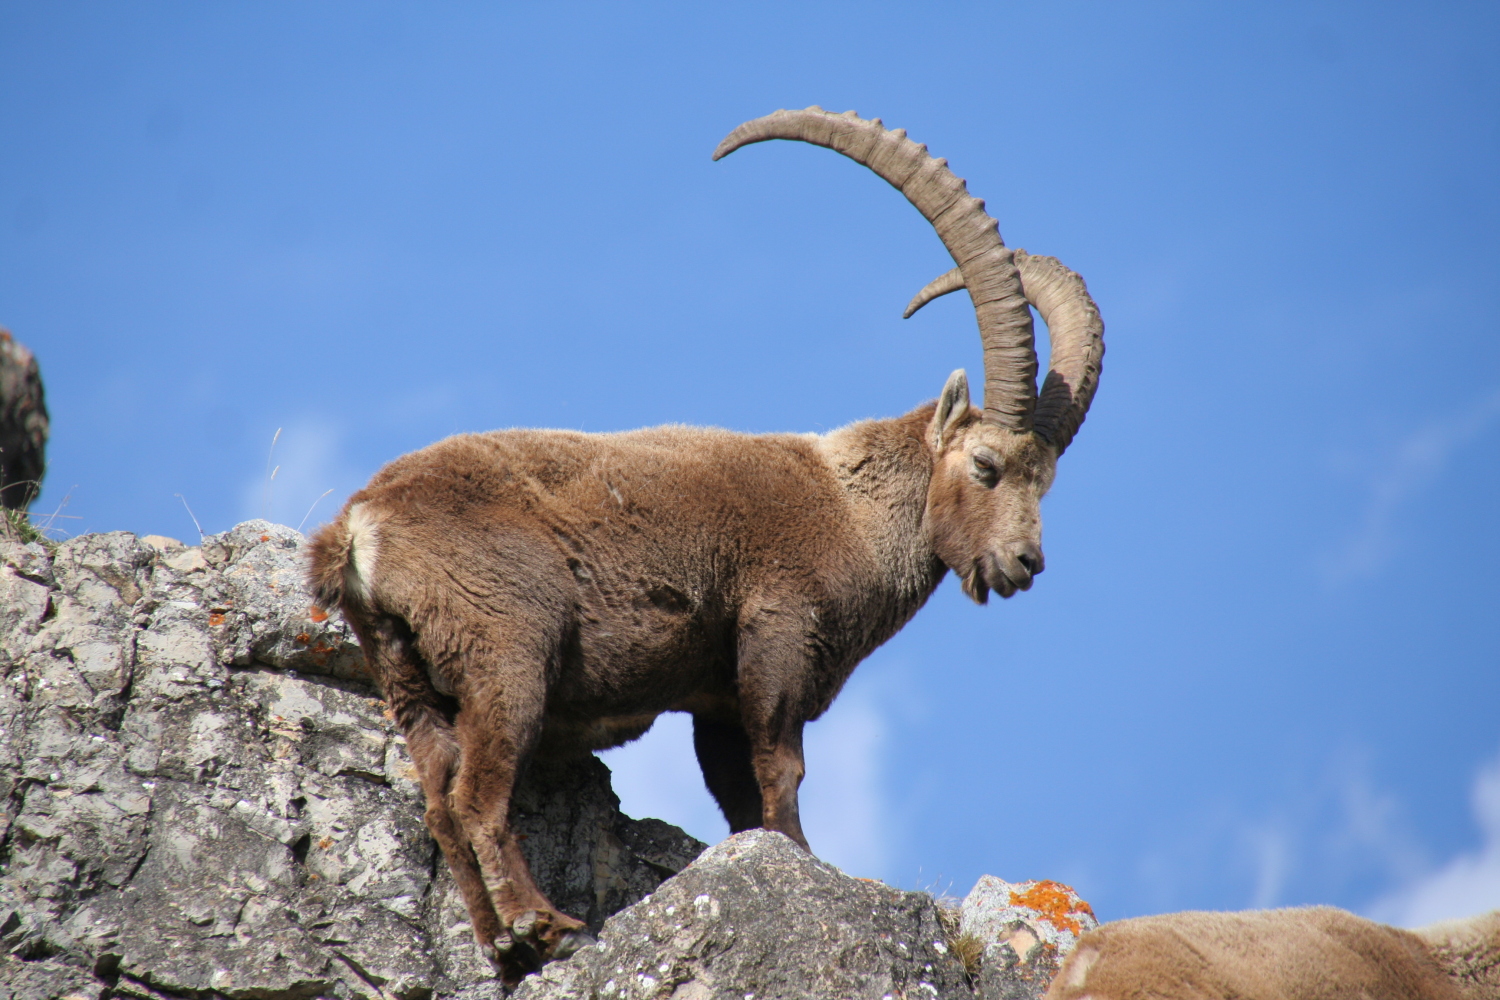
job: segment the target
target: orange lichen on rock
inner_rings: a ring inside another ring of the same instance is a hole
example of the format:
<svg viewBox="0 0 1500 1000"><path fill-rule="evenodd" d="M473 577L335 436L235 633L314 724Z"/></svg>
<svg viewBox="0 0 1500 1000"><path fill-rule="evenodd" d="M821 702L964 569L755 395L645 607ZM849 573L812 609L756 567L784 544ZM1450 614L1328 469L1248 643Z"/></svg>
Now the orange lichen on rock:
<svg viewBox="0 0 1500 1000"><path fill-rule="evenodd" d="M222 624L225 619L225 614L221 612L213 612L209 614L208 622L210 626L217 626Z"/></svg>
<svg viewBox="0 0 1500 1000"><path fill-rule="evenodd" d="M1011 892L1010 905L1035 910L1042 918L1060 930L1067 930L1076 935L1083 934L1084 927L1074 914L1081 912L1094 916L1091 906L1079 898L1069 886L1049 880L1041 880L1023 892Z"/></svg>
<svg viewBox="0 0 1500 1000"><path fill-rule="evenodd" d="M315 606L311 606L309 610L309 616L312 621L316 623L320 623L325 622L328 618L328 613L320 607Z"/></svg>

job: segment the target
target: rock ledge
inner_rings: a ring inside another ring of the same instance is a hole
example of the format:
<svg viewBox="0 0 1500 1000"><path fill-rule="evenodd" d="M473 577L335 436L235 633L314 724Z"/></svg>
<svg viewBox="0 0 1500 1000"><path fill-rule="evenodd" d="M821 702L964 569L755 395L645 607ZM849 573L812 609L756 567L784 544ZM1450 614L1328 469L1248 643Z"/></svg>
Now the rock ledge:
<svg viewBox="0 0 1500 1000"><path fill-rule="evenodd" d="M423 803L402 738L362 673L362 658L345 623L313 608L301 582L300 534L265 522L249 522L196 546L120 533L81 536L55 547L0 540L0 956L0 1000L121 996L295 1000L314 997L416 1000L499 996L499 988L472 943L465 911L422 822ZM662 822L621 816L603 763L588 757L538 766L518 791L519 822L537 881L560 906L597 926L690 862L704 846Z"/></svg>

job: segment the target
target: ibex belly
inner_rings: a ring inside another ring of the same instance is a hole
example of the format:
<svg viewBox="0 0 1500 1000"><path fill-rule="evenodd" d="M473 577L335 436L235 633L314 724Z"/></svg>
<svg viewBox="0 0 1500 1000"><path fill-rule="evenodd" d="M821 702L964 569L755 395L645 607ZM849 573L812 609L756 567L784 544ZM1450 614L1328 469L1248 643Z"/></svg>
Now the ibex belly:
<svg viewBox="0 0 1500 1000"><path fill-rule="evenodd" d="M738 712L733 682L733 630L714 629L684 607L664 609L648 600L621 605L580 608L576 644L564 651L561 673L549 689L544 741L547 748L599 750L622 745L644 734L662 711L725 714Z"/></svg>

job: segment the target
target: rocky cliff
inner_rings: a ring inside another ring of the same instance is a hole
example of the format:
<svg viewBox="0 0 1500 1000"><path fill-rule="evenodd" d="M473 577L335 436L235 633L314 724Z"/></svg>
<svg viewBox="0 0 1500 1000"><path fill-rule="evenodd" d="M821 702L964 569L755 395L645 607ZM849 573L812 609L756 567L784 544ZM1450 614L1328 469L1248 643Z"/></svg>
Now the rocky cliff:
<svg viewBox="0 0 1500 1000"><path fill-rule="evenodd" d="M83 536L55 546L0 539L0 999L229 997L236 1000L481 998L502 993L472 943L465 911L422 821L422 800L400 737L362 672L362 660L346 625L312 606L301 584L300 534L265 522L249 522L196 546L122 533ZM697 856L705 846L663 822L622 816L602 762L588 757L537 765L516 795L525 849L539 884L560 907L602 930L600 944L523 982L516 996L536 998L1036 997L1092 914L1064 887L983 880L960 908L849 876L804 854L781 836L754 830Z"/></svg>

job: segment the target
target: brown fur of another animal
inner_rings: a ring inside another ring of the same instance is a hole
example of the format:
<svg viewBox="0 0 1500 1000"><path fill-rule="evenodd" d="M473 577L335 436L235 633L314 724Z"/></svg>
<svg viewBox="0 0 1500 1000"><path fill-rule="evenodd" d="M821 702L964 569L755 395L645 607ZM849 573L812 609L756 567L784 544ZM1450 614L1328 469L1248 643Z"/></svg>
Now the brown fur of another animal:
<svg viewBox="0 0 1500 1000"><path fill-rule="evenodd" d="M518 430L456 436L391 462L311 541L310 583L321 604L339 607L354 629L408 742L426 798L426 818L466 901L476 939L508 981L589 941L582 923L557 911L534 884L509 823L511 789L532 756L582 753L620 745L643 734L662 711L692 713L695 749L706 783L734 832L763 825L807 846L798 811L803 726L825 711L857 664L909 620L952 568L975 601L1028 589L1043 567L1039 503L1092 395L1102 354L1102 325L1080 278L1053 260L1006 249L981 204L925 149L875 123L811 109L772 115L740 127L719 150L769 138L799 138L836 148L882 173L933 221L974 296L988 366L984 409L971 405L966 375L954 371L938 400L900 417L855 423L825 435L752 435L676 426L614 434ZM1052 329L1054 368L1038 398L1027 299L1034 301Z"/></svg>
<svg viewBox="0 0 1500 1000"><path fill-rule="evenodd" d="M1108 924L1086 934L1064 964L1044 1000L1376 1000L1497 1000L1500 996L1500 911L1412 931L1391 927L1328 906L1235 913L1189 912L1131 919Z"/></svg>
<svg viewBox="0 0 1500 1000"><path fill-rule="evenodd" d="M38 364L33 354L13 338L9 331L0 326L0 506L15 511L25 512L39 493L46 466L45 453L50 426Z"/></svg>

